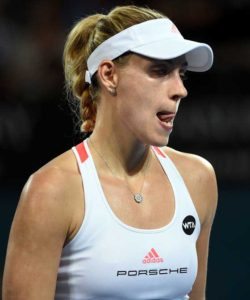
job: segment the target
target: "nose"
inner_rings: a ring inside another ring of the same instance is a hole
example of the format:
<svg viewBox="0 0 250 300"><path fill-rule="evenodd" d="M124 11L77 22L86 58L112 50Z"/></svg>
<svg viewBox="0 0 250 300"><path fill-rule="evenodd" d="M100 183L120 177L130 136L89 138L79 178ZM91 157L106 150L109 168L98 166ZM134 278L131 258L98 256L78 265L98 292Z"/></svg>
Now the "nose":
<svg viewBox="0 0 250 300"><path fill-rule="evenodd" d="M170 98L175 101L182 100L180 99L185 98L188 94L187 90L184 85L183 80L180 74L179 70L176 69L172 74L172 82L170 90Z"/></svg>

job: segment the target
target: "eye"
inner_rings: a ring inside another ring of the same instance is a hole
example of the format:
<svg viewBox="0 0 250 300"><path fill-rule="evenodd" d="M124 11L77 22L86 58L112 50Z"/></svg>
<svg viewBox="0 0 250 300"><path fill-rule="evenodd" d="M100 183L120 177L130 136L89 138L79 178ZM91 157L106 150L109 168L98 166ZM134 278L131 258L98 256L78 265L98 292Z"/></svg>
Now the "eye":
<svg viewBox="0 0 250 300"><path fill-rule="evenodd" d="M187 80L188 78L186 70L180 70L180 74L179 72L180 76L180 77L182 80L183 81Z"/></svg>
<svg viewBox="0 0 250 300"><path fill-rule="evenodd" d="M152 76L158 77L162 77L167 75L169 74L171 70L164 64L165 65L155 65L150 68L150 72Z"/></svg>

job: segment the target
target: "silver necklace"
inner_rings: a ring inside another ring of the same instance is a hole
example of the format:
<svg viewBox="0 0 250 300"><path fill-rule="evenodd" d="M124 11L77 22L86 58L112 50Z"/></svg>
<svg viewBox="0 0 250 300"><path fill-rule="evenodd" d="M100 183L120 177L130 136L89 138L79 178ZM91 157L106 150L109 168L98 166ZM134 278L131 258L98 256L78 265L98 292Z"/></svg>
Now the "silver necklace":
<svg viewBox="0 0 250 300"><path fill-rule="evenodd" d="M125 179L126 185L128 189L132 195L135 202L139 204L140 203L144 200L142 193L143 188L144 186L146 174L149 164L150 156L147 160L146 167L145 165L145 170L143 174L143 181L140 189L139 192L135 193L132 191L126 178ZM105 159L101 154L95 147L94 143L92 142L90 138L88 140L92 146L97 155L102 159L107 167L115 178L117 178L117 176L111 168L108 163Z"/></svg>

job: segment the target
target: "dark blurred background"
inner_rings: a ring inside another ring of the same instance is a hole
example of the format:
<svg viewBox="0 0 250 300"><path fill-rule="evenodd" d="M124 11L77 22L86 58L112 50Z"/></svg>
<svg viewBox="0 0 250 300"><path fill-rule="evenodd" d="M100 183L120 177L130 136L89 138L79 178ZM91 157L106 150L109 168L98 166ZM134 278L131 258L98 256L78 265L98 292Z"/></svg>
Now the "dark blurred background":
<svg viewBox="0 0 250 300"><path fill-rule="evenodd" d="M170 139L170 145L176 149L201 155L212 163L217 173L219 190L219 203L211 238L207 295L207 300L236 299L250 299L249 271L250 189L249 181L250 177L250 91L249 87L250 75L250 35L248 22L250 18L250 0L187 0L145 1L93 1L23 0L0 0L0 222L1 226L0 237L0 279L3 270L7 241L11 223L22 187L29 175L49 160L78 142L79 140L66 99L62 67L62 55L66 34L77 19L96 12L106 12L115 5L132 4L145 5L163 12L172 19L186 38L202 41L211 45L214 50L215 60L213 69L206 73L198 74L190 73L186 85L189 90L189 97L182 102L175 126L175 130Z"/></svg>

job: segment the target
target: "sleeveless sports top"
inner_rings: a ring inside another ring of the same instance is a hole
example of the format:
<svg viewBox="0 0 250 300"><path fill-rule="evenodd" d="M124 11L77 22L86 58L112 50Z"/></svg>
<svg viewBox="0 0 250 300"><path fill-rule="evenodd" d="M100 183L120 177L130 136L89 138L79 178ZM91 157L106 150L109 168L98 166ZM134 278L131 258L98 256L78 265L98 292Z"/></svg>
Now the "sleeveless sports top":
<svg viewBox="0 0 250 300"><path fill-rule="evenodd" d="M58 273L55 299L60 300L154 300L175 300L190 299L187 295L191 290L197 274L197 263L196 242L200 229L200 225L197 213L183 180L173 163L159 148L152 147L172 185L175 198L175 213L170 223L160 229L139 229L124 224L113 212L106 199L86 140L73 148L79 167L84 187L85 199L85 215L83 223L75 236L63 249Z"/></svg>

